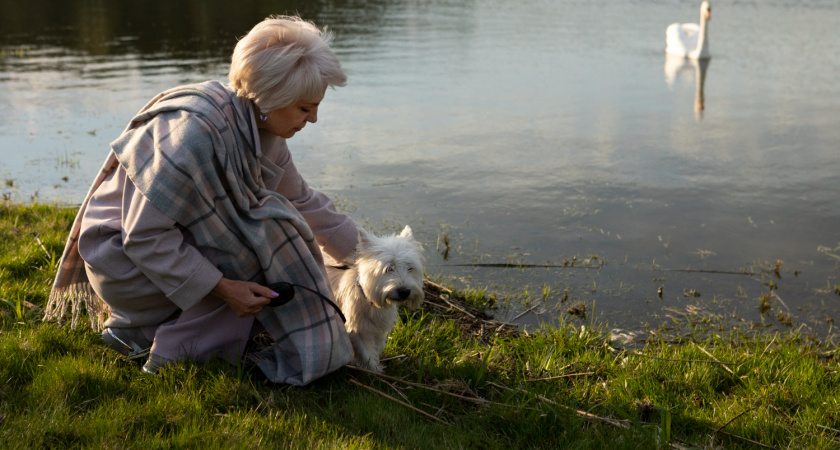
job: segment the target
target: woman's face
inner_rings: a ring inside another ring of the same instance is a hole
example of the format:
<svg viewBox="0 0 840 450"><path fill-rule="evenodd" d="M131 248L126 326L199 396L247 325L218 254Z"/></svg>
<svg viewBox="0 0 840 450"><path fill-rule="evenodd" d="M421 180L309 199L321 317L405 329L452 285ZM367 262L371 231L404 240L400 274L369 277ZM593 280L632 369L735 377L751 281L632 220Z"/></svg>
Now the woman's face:
<svg viewBox="0 0 840 450"><path fill-rule="evenodd" d="M280 109L276 109L266 113L267 120L263 121L258 121L258 127L267 130L273 134L288 139L304 128L307 122L314 123L317 121L317 113L319 105L323 99L323 92L320 97L314 98L305 98Z"/></svg>

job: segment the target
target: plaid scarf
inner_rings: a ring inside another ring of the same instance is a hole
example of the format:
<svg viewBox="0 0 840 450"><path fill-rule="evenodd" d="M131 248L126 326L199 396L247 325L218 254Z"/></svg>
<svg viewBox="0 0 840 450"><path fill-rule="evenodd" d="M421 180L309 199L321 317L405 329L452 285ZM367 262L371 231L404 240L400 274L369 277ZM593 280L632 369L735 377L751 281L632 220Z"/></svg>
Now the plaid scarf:
<svg viewBox="0 0 840 450"><path fill-rule="evenodd" d="M122 164L132 182L153 204L193 235L198 246L214 249L219 256L215 262L226 278L264 283L282 281L303 285L332 298L319 248L307 223L286 198L264 187L255 146L257 130L252 126L250 103L241 100L218 81L174 88L155 97L135 116L120 137L111 144L111 151L79 209L62 256L45 312L45 319L60 321L70 312L73 328L79 323L84 303L94 330L100 330L111 309L90 287L78 248L81 221L92 194L118 164ZM298 291L302 301L324 303L313 294ZM271 322L271 308L265 308L258 316L262 323ZM317 331L313 326L311 340L318 341L317 333L336 333L334 329Z"/></svg>

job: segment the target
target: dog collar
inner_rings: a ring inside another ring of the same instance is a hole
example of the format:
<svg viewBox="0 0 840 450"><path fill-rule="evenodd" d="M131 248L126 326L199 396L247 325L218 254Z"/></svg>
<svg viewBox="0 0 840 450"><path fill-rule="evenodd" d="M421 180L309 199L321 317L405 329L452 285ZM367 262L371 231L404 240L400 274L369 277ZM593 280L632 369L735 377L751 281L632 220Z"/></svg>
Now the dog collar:
<svg viewBox="0 0 840 450"><path fill-rule="evenodd" d="M362 293L365 298L367 298L363 288L360 283L360 278L358 275L355 281L356 284Z"/></svg>
<svg viewBox="0 0 840 450"><path fill-rule="evenodd" d="M363 288L361 285L359 276L358 275L355 281L355 282L363 296L371 305L376 306L365 293Z"/></svg>

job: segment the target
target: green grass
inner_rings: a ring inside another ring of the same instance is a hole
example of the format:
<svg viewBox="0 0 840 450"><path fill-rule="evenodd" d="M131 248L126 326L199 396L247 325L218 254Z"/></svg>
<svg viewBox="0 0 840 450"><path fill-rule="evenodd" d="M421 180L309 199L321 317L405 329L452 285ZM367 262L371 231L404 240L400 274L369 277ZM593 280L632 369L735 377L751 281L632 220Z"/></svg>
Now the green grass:
<svg viewBox="0 0 840 450"><path fill-rule="evenodd" d="M640 348L618 348L602 328L559 321L553 327L480 339L440 309L427 309L402 316L385 350L387 378L346 367L303 388L269 384L257 373L216 361L201 367L187 363L165 369L157 376L142 375L137 364L123 361L84 324L76 330L39 321L74 212L49 206L0 205L0 376L0 448L171 448L580 448L584 449L717 448L840 448L840 369L838 348L798 334L774 335L693 333L703 340L670 340L655 332ZM488 303L483 289L453 294L453 299L475 307Z"/></svg>

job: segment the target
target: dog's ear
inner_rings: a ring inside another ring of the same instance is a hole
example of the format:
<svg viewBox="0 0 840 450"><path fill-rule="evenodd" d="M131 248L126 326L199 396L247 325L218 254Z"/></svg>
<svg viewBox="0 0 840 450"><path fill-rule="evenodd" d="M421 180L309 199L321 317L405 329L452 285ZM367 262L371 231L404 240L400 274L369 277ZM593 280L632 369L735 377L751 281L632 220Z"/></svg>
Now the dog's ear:
<svg viewBox="0 0 840 450"><path fill-rule="evenodd" d="M399 236L400 238L413 239L413 234L411 229L407 224L404 229L402 231Z"/></svg>
<svg viewBox="0 0 840 450"><path fill-rule="evenodd" d="M363 247L367 247L370 243L373 237L369 232L360 227L358 227L358 231L359 235L358 237L359 245Z"/></svg>

